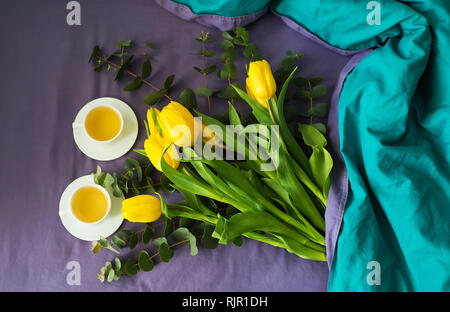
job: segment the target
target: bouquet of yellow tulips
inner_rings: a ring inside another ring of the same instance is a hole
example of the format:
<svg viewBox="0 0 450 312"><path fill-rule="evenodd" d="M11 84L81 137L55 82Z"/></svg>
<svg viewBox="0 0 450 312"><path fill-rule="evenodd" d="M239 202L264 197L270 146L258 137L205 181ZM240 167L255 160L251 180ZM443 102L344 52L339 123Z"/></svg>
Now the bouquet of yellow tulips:
<svg viewBox="0 0 450 312"><path fill-rule="evenodd" d="M257 123L244 126L233 105L229 102L229 126L205 114L196 112L197 118L181 104L172 101L160 111L151 107L147 113L148 137L144 145L146 154L153 165L171 181L175 189L183 194L185 201L177 204L167 204L161 196L159 200L147 200L147 205L137 212L138 218L134 218L129 200L140 204L135 198L125 200L123 211L126 218L132 221L143 222L155 221L155 211L161 210L167 219L179 216L204 222L214 227L213 236L224 244L234 242L243 236L283 248L303 258L322 261L326 260L324 233L325 229L324 215L330 183L329 175L333 164L332 159L326 148L327 141L321 132L310 124L301 124L298 129L303 139L302 145L295 139L285 119L283 107L288 85L293 77L296 69L288 77L277 94L277 87L269 64L265 59L249 63L246 92L235 85L234 90L251 108ZM232 207L237 211L230 216L216 211L203 203L202 196Z"/></svg>

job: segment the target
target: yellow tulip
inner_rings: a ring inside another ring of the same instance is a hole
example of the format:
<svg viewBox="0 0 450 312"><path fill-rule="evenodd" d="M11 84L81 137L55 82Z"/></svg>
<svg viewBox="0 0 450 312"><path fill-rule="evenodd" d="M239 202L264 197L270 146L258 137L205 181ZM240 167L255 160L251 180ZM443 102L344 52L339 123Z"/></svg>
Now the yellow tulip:
<svg viewBox="0 0 450 312"><path fill-rule="evenodd" d="M160 112L158 109L151 107L153 108L149 108L147 112L147 123L151 134L160 134L158 130L158 127L156 123L157 121L158 115L159 117Z"/></svg>
<svg viewBox="0 0 450 312"><path fill-rule="evenodd" d="M275 96L276 92L276 84L269 64L265 59L260 61L250 62L248 73L248 76L246 80L246 86L247 94L267 109L267 101L271 98Z"/></svg>
<svg viewBox="0 0 450 312"><path fill-rule="evenodd" d="M193 115L182 105L174 101L172 101L162 109L158 117L158 121L164 136L168 138L172 142L179 146L185 147L193 145L198 133L194 133L194 125L195 121Z"/></svg>
<svg viewBox="0 0 450 312"><path fill-rule="evenodd" d="M159 135L159 133L151 133L149 138L145 140L144 144L144 148L147 155L149 159L153 165L156 169L162 172L161 164L161 160L162 154L166 146L170 144L171 142L164 138ZM179 165L179 161L175 159L178 155L176 148L172 145L169 149L164 155L165 161L171 166L176 169Z"/></svg>
<svg viewBox="0 0 450 312"><path fill-rule="evenodd" d="M161 215L161 203L159 199L151 195L139 195L124 200L122 203L122 208L121 210L123 218L128 220L132 222L136 222L145 223L156 221Z"/></svg>

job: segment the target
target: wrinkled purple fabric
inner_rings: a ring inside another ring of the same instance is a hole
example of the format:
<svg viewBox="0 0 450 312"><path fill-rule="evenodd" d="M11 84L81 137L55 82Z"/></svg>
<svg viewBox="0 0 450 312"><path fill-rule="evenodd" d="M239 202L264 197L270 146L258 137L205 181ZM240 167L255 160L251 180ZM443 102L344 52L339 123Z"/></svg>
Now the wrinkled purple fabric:
<svg viewBox="0 0 450 312"><path fill-rule="evenodd" d="M166 76L176 74L175 85L170 94L176 97L182 89L189 87L193 89L203 86L203 77L191 67L202 63L197 54L201 46L193 39L203 30L208 31L216 40L209 48L220 49L221 34L219 30L178 18L151 1L145 0L120 1L114 0L81 1L81 26L67 26L66 21L66 3L54 0L36 3L20 0L3 5L0 13L1 35L5 48L1 50L0 105L0 162L3 168L0 193L0 291L327 291L328 264L304 260L279 248L245 239L242 247L222 245L211 251L200 248L199 254L193 258L184 246L175 249L175 255L170 263L157 263L153 271L132 277L123 276L118 282L100 284L96 275L104 262L114 260L115 254L104 250L95 255L90 252L89 243L74 238L65 230L58 216L59 198L66 186L77 177L91 173L100 164L105 171L119 171L125 164L125 158L137 155L131 152L119 159L108 162L95 161L82 154L73 140L71 124L80 108L94 98L108 96L120 98L131 106L140 120L145 118L147 108L140 99L152 90L144 87L137 92L127 93L121 89L131 79L127 78L118 83L113 81L113 73L96 73L87 61L94 45L99 44L108 52L113 51L113 42L131 39L137 43L148 42L159 46L152 54L153 70L151 81L158 86L162 85ZM275 67L282 59L286 50L301 51L304 55L300 63L300 72L304 77L322 75L330 90L326 99L333 106L338 102L330 99L341 71L351 58L323 46L288 27L274 14L268 13L248 26L251 38L265 58ZM79 261L81 270L81 285L70 286L65 282L69 271L65 266L71 261ZM215 113L224 112L227 108L226 102L214 98L212 105ZM224 82L210 75L210 88L224 88ZM142 148L145 135L142 124L135 148ZM240 70L240 77L244 77L244 64L242 56L236 64ZM245 114L249 111L244 102L235 104L239 111ZM136 256L137 250L125 251L118 257L124 259L131 255ZM140 228L139 224L124 222L121 228ZM199 111L207 112L206 101L199 99ZM327 125L331 128L338 126L329 120ZM306 104L296 103L300 111ZM142 49L133 48L132 52L141 53ZM172 194L168 201L177 200ZM212 63L221 63L217 57Z"/></svg>

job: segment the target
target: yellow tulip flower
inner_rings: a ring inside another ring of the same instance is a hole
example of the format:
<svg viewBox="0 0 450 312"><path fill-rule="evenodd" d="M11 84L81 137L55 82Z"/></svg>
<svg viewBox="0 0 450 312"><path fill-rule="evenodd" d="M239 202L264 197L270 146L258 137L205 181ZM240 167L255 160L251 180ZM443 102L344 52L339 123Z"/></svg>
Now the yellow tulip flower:
<svg viewBox="0 0 450 312"><path fill-rule="evenodd" d="M248 76L246 80L246 86L247 94L267 109L267 101L271 98L275 96L276 92L276 84L269 64L265 59L260 61L250 62L248 73Z"/></svg>
<svg viewBox="0 0 450 312"><path fill-rule="evenodd" d="M166 146L170 144L171 142L164 138L159 135L159 133L151 133L149 138L144 142L144 148L147 155L149 159L153 165L156 169L162 172L161 164L161 160L162 154ZM176 169L179 165L179 161L177 160L178 154L176 148L172 145L169 149L164 155L165 161L171 166Z"/></svg>
<svg viewBox="0 0 450 312"><path fill-rule="evenodd" d="M133 222L147 223L156 221L161 215L161 203L159 199L151 195L139 195L124 200L122 203L122 208L121 210L123 218Z"/></svg>
<svg viewBox="0 0 450 312"><path fill-rule="evenodd" d="M172 142L179 146L185 147L193 145L193 144L196 139L197 133L194 133L194 125L195 121L193 116L182 104L172 101L162 109L158 117L158 121L164 136L168 138Z"/></svg>

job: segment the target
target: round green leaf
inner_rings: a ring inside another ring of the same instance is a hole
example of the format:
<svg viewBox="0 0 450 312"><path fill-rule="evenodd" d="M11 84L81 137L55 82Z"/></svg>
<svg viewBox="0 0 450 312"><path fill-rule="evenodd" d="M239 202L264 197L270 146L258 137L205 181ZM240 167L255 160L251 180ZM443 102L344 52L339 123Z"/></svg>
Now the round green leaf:
<svg viewBox="0 0 450 312"><path fill-rule="evenodd" d="M125 273L131 276L133 276L137 274L138 270L135 262L131 259L127 259L127 261L125 263Z"/></svg>
<svg viewBox="0 0 450 312"><path fill-rule="evenodd" d="M213 95L213 91L211 89L203 87L199 88L197 88L196 92L198 96L203 97L208 97Z"/></svg>
<svg viewBox="0 0 450 312"><path fill-rule="evenodd" d="M148 272L152 270L154 266L154 264L149 255L145 250L141 250L138 255L138 265L140 270L146 272Z"/></svg>

